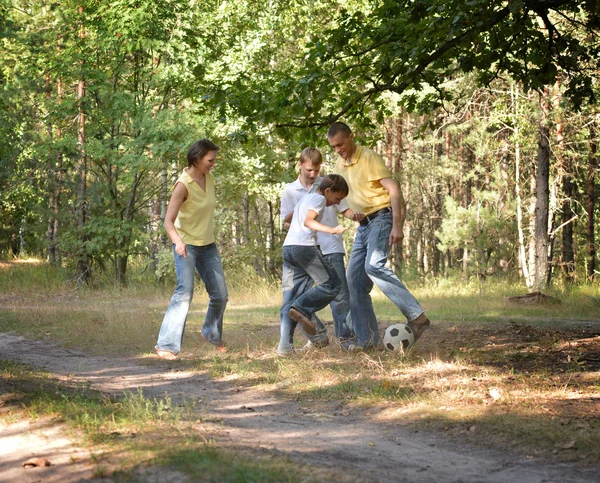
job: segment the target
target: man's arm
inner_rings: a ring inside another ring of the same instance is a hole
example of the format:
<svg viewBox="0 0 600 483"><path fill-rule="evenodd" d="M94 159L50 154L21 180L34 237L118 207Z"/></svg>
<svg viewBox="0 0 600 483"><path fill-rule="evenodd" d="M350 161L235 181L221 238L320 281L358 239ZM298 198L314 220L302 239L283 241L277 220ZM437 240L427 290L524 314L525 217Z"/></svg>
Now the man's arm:
<svg viewBox="0 0 600 483"><path fill-rule="evenodd" d="M393 219L392 230L390 234L389 241L390 245L401 242L403 239L403 229L406 213L406 207L400 186L394 178L384 178L380 180L381 185L389 192L391 199L391 204Z"/></svg>

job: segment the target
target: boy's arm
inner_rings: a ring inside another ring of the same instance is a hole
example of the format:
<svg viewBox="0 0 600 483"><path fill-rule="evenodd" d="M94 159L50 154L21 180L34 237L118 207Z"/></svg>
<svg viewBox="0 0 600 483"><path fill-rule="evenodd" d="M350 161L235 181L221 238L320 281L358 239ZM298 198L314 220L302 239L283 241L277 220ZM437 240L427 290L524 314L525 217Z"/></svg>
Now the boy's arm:
<svg viewBox="0 0 600 483"><path fill-rule="evenodd" d="M290 224L293 217L293 213L294 205L293 200L291 194L286 187L283 192L281 198L280 210L280 214L282 221L284 229L289 229Z"/></svg>
<svg viewBox="0 0 600 483"><path fill-rule="evenodd" d="M306 227L316 231L332 234L341 234L346 230L343 226L339 225L336 227L330 227L323 224L317 221L316 218L318 214L315 210L309 209L306 216L304 223Z"/></svg>

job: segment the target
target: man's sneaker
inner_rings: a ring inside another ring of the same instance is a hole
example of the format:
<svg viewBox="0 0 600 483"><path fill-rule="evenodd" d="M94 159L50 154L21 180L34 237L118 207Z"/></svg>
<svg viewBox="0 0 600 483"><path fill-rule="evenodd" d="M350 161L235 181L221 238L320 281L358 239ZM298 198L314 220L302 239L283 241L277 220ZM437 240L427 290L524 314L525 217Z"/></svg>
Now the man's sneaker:
<svg viewBox="0 0 600 483"><path fill-rule="evenodd" d="M306 316L296 309L292 307L289 311L289 315L291 319L300 324L306 333L310 335L316 335L316 330L310 318L306 317Z"/></svg>
<svg viewBox="0 0 600 483"><path fill-rule="evenodd" d="M413 331L414 335L414 341L416 342L421 336L424 331L429 328L431 324L430 320L426 317L424 313L416 319L407 323L407 326Z"/></svg>

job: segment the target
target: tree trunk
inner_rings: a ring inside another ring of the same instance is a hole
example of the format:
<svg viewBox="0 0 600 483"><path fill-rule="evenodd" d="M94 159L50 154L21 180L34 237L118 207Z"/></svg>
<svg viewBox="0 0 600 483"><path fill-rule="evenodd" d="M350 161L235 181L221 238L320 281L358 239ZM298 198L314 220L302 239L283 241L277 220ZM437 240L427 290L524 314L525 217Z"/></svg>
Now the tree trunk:
<svg viewBox="0 0 600 483"><path fill-rule="evenodd" d="M401 187L403 178L402 174L403 146L403 120L401 115L399 115L396 120L395 125L395 155L393 155L393 162L392 171ZM401 243L397 243L392 246L392 258L391 263L396 274L400 277L402 276L403 260L403 242Z"/></svg>
<svg viewBox="0 0 600 483"><path fill-rule="evenodd" d="M159 242L160 240L160 246L164 247L168 246L168 238L164 229L163 228L166 216L166 212L168 203L168 163L165 157L163 161L161 169L161 177L160 206L160 225L161 223Z"/></svg>
<svg viewBox="0 0 600 483"><path fill-rule="evenodd" d="M87 208L86 203L86 190L87 172L85 148L85 113L83 104L85 95L84 64L83 59L80 64L81 71L78 83L78 115L79 119L78 128L78 166L77 171L78 175L77 186L77 201L76 210L77 224L82 242L78 256L77 269L78 283L87 283L91 278L89 257L86 251L87 237L85 233L86 215ZM82 41L85 37L85 31L82 17L82 22L80 28L79 36ZM83 7L79 6L79 13L83 18Z"/></svg>
<svg viewBox="0 0 600 483"><path fill-rule="evenodd" d="M269 228L267 236L266 245L267 263L268 269L270 274L275 274L276 269L275 264L275 260L273 254L275 243L275 224L273 204L271 201L268 201L268 211L269 215L268 226Z"/></svg>
<svg viewBox="0 0 600 483"><path fill-rule="evenodd" d="M539 126L539 134L537 162L536 197L535 220L535 256L534 289L540 291L546 288L548 279L549 267L548 251L549 247L548 227L549 219L549 198L550 194L549 187L550 149L549 138L550 131L548 118L549 116L549 106L547 100L547 91L541 96L541 118Z"/></svg>
<svg viewBox="0 0 600 483"><path fill-rule="evenodd" d="M51 265L57 265L56 240L55 228L57 227L56 218L57 208L56 201L56 159L50 150L48 157L48 208L49 214L48 219L46 236L47 244L47 259ZM49 101L51 97L51 90L50 74L46 73L46 100ZM51 144L53 140L53 126L49 116L47 127L48 140Z"/></svg>
<svg viewBox="0 0 600 483"><path fill-rule="evenodd" d="M515 144L515 187L517 207L517 223L519 243L519 262L526 285L529 289L533 287L533 281L530 270L526 253L525 239L523 227L522 205L520 183L520 165L521 161L520 148L520 144L518 140L519 132L518 125L515 123L514 133L516 141ZM518 107L515 112L518 114Z"/></svg>
<svg viewBox="0 0 600 483"><path fill-rule="evenodd" d="M587 217L586 232L587 244L586 271L587 279L591 282L595 279L596 261L595 236L595 225L594 221L596 196L595 191L595 176L598 165L597 152L597 133L595 119L590 125L590 152L588 164L586 194L586 211Z"/></svg>

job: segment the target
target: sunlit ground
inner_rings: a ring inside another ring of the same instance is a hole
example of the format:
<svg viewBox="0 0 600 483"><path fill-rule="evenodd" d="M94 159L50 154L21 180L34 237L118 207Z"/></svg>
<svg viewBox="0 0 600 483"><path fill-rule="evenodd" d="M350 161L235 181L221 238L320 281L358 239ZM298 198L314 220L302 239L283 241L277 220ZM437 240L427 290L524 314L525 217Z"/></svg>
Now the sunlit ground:
<svg viewBox="0 0 600 483"><path fill-rule="evenodd" d="M213 377L233 379L317 409L342 401L344 412L368 412L371 418L395 424L412 424L480 445L491 445L559 459L597 462L600 456L600 295L598 286L549 291L562 302L557 304L526 306L509 303L506 297L527 293L522 287L500 283L487 285L482 295L479 286L464 283L412 286L408 284L422 304L434 325L408 353L386 352L347 354L333 344L326 348L282 359L274 355L279 336L279 305L282 297L276 284L261 285L254 279L245 284L238 278L231 289L224 325L224 338L230 351L221 355L199 337L208 298L199 283L188 319L181 357L176 367L207 372ZM123 289L74 290L65 275L64 282L52 282L46 267L24 264L10 268L0 300L0 330L46 339L93 353L137 357L143 364L162 364L153 354L157 333L173 287L146 286ZM382 329L390 324L403 321L396 308L382 295L374 291L374 304ZM332 331L330 310L326 309L320 314ZM297 333L295 346L302 347L307 339Z"/></svg>

